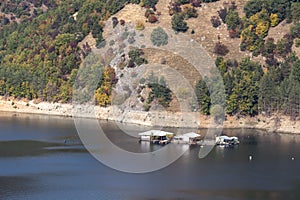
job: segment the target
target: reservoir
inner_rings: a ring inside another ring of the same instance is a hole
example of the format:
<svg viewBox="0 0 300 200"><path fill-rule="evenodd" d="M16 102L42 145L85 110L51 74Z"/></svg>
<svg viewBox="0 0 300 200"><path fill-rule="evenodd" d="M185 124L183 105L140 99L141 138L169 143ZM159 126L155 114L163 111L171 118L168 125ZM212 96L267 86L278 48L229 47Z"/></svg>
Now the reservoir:
<svg viewBox="0 0 300 200"><path fill-rule="evenodd" d="M198 158L200 146L190 147L187 152L176 161L165 168L151 173L139 174L124 173L107 167L93 157L82 144L76 130L73 119L53 116L4 113L0 113L0 200L40 200L64 199L107 200L151 200L186 199L219 199L224 200L255 199L300 199L300 136L289 134L266 133L260 130L239 129L231 130L223 130L223 134L238 136L241 144L235 148L228 148L216 147L203 159ZM135 138L123 132L125 126L127 131L138 132L146 128L135 125L124 125L118 126L115 122L99 122L108 137L114 144L125 150L138 153L148 151L154 152L163 147L156 145L146 146ZM206 130L199 130L200 135L204 135ZM176 132L175 128L166 130Z"/></svg>

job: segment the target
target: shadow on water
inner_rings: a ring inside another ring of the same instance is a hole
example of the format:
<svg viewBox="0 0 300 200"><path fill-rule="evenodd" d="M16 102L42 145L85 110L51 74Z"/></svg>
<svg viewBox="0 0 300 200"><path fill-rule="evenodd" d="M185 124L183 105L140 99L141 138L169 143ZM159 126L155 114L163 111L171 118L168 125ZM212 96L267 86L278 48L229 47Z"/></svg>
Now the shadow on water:
<svg viewBox="0 0 300 200"><path fill-rule="evenodd" d="M67 145L58 143L52 143L37 141L27 141L23 140L25 141L8 141L0 142L0 157L14 157L35 156L40 156L46 154L64 152L86 152L85 148L82 146Z"/></svg>

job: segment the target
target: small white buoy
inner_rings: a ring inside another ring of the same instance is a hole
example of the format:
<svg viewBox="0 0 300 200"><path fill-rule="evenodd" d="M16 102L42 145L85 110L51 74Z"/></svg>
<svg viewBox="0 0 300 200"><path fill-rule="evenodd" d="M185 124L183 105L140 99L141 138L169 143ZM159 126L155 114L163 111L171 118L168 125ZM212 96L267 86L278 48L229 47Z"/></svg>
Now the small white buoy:
<svg viewBox="0 0 300 200"><path fill-rule="evenodd" d="M296 160L294 159L296 158L292 157L292 161Z"/></svg>
<svg viewBox="0 0 300 200"><path fill-rule="evenodd" d="M251 155L250 154L249 159L251 162L253 157Z"/></svg>

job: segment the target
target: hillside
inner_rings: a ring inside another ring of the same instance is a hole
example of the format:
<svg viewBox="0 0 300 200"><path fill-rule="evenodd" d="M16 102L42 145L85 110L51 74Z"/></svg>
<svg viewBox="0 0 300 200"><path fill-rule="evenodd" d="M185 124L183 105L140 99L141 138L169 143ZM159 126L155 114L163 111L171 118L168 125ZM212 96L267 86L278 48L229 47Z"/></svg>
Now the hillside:
<svg viewBox="0 0 300 200"><path fill-rule="evenodd" d="M160 34L164 34L163 29L172 31L176 34L186 36L198 42L215 61L223 79L226 93L226 99L217 103L226 109L227 114L233 116L254 116L262 113L267 115L282 114L290 116L293 120L297 120L300 113L300 59L300 4L296 1L278 0L238 0L234 1L218 0L121 0L62 1L56 0L38 1L32 0L24 1L8 0L1 3L0 16L0 95L14 98L67 103L72 101L73 88L78 70L93 49L100 49L106 46L117 46L119 41L109 40L112 32L128 25L135 25L136 31L126 33L121 37L130 44L135 42L134 38L146 31L161 27ZM192 66L179 56L168 52L145 47L138 49L131 49L127 52L116 55L121 60L107 63L96 73L102 73L103 77L95 90L95 99L97 104L105 107L110 105L116 95L118 101L122 102L129 97L133 98L127 106L137 110L165 109L178 112L178 100L175 93L170 91L165 83L164 77L152 77L156 82L152 83L146 82L134 87L128 86L128 82L140 71L143 64L159 63L169 66L182 74L194 88L199 106L199 112L208 115L213 112L214 104L209 95L214 92L214 82L208 82L195 71ZM159 103L163 107L156 107ZM118 91L123 93L118 96ZM196 111L191 106L190 110Z"/></svg>

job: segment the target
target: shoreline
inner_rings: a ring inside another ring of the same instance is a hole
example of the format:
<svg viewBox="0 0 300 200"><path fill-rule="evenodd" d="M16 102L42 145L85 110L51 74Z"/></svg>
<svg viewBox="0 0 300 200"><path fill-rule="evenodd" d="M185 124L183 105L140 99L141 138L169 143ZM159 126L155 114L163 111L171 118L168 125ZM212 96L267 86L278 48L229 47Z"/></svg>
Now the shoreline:
<svg viewBox="0 0 300 200"><path fill-rule="evenodd" d="M104 108L99 106L95 106L96 119L103 120L113 121L130 124L134 124L148 126L168 127L179 128L209 128L216 125L211 123L212 121L210 117L201 115L195 112L176 113L164 111L141 111L129 110L123 111L115 106ZM222 124L224 129L256 129L263 130L267 132L295 134L300 134L300 121L292 121L286 116L274 116L268 117L260 115L255 117L248 117L237 119L234 117L227 117L226 121ZM8 98L0 97L0 111L3 112L13 113L36 114L67 117L73 117L73 105L69 104L53 103L19 100ZM85 118L92 117L89 113L85 115L76 116Z"/></svg>

